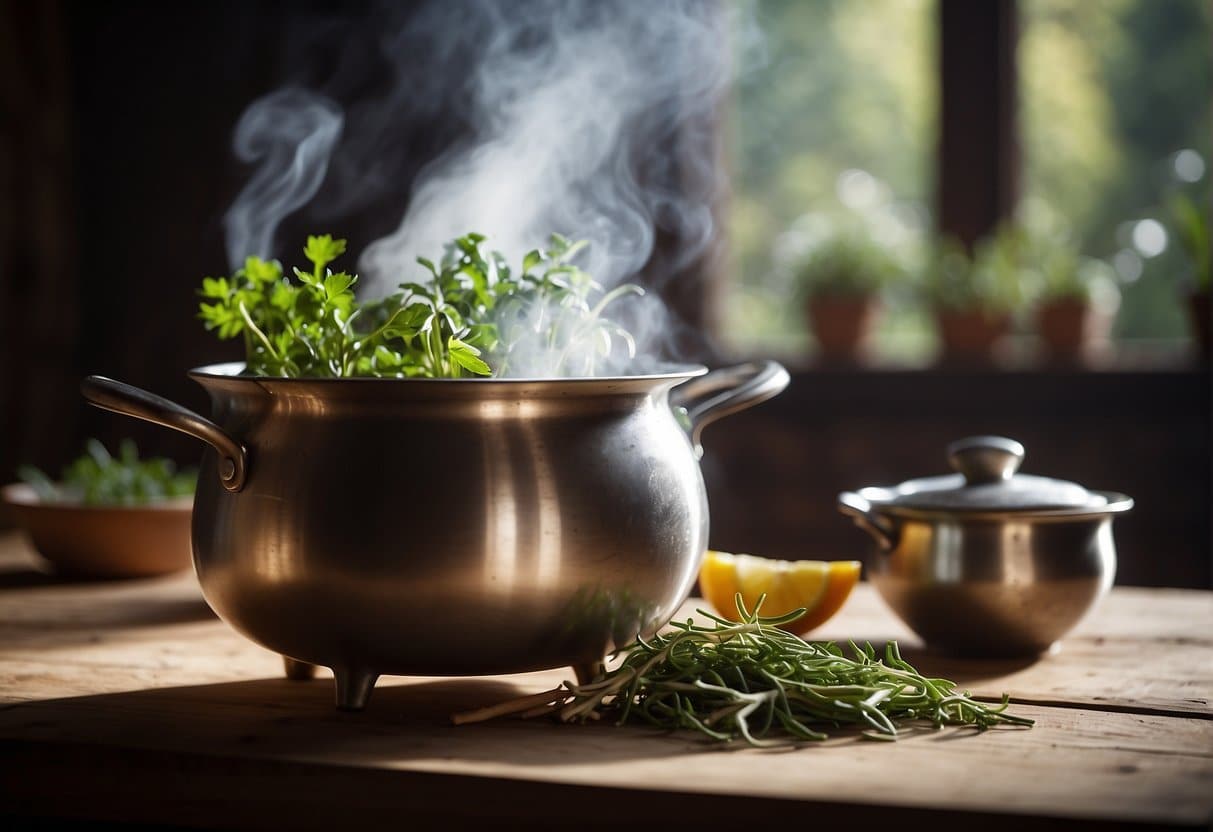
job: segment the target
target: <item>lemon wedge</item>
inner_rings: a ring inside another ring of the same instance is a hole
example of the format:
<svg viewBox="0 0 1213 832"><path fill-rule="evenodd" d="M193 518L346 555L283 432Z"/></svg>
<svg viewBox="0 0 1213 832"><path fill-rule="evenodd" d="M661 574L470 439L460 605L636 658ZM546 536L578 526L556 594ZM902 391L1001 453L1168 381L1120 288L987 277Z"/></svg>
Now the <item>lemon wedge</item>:
<svg viewBox="0 0 1213 832"><path fill-rule="evenodd" d="M782 626L787 631L802 635L819 626L839 611L859 579L861 568L860 561L782 560L708 550L699 574L700 591L719 616L733 621L740 620L734 598L739 592L747 609L752 611L760 596L766 594L761 610L763 617L780 616L801 607L807 608L803 616Z"/></svg>

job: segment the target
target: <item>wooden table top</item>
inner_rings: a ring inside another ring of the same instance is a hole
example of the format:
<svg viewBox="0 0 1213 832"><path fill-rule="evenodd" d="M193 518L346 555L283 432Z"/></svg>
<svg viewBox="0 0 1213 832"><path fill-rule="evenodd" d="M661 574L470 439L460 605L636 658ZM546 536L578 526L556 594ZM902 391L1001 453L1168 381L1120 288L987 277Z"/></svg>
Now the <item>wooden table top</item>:
<svg viewBox="0 0 1213 832"><path fill-rule="evenodd" d="M1213 802L1213 592L1116 588L1058 651L1033 662L953 660L926 653L865 583L860 585L839 614L813 637L898 642L907 658L926 674L948 676L980 696L1012 695L1015 711L1036 719L1035 728L977 732L963 728L916 732L894 743L873 743L848 735L789 750L730 749L642 728L510 720L455 727L449 714L554 686L570 675L567 670L485 678L384 678L362 714L336 712L331 680L287 681L279 658L239 636L210 614L190 573L155 579L93 583L68 583L40 573L36 557L11 533L0 542L0 822L44 817L228 828L347 828L372 821L462 827L489 822L572 829L656 823L861 823L926 821L938 828L1142 825L1209 828Z"/></svg>

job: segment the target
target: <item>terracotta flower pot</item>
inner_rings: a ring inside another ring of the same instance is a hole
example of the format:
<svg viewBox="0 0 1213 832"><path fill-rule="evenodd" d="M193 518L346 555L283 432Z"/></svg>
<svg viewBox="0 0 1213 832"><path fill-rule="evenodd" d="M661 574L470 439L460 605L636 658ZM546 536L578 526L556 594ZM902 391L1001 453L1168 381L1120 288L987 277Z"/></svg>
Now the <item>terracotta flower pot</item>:
<svg viewBox="0 0 1213 832"><path fill-rule="evenodd" d="M937 308L934 312L945 360L984 363L992 361L994 356L994 347L999 339L1009 333L1011 326L1011 313L977 309L961 309Z"/></svg>
<svg viewBox="0 0 1213 832"><path fill-rule="evenodd" d="M1039 333L1049 352L1053 357L1066 361L1078 361L1090 356L1109 342L1111 331L1115 316L1115 309L1096 305L1083 298L1065 297L1042 302L1037 309L1037 323Z"/></svg>
<svg viewBox="0 0 1213 832"><path fill-rule="evenodd" d="M881 308L880 297L874 294L844 295L817 294L809 297L806 306L806 313L811 330L817 341L823 356L830 359L850 359L861 353L869 341L879 319Z"/></svg>

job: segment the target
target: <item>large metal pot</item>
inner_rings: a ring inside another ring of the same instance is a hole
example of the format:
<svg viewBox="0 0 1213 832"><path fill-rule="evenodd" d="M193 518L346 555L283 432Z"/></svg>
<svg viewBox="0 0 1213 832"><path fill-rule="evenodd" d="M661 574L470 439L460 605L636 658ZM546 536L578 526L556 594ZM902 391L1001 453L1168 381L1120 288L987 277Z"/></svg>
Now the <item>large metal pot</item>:
<svg viewBox="0 0 1213 832"><path fill-rule="evenodd" d="M215 612L239 632L288 658L288 675L303 675L313 664L333 668L339 708L362 708L379 674L450 675L518 672L571 665L583 675L614 648L667 622L691 588L708 541L708 505L698 462L698 434L709 422L778 394L789 381L784 368L768 361L709 372L703 366L646 376L558 380L284 379L241 376L242 364L212 365L189 373L210 394L214 422L138 388L96 376L85 379L82 392L95 405L183 431L207 443L195 500L192 534L195 567L204 595Z"/></svg>
<svg viewBox="0 0 1213 832"><path fill-rule="evenodd" d="M1111 526L1113 516L1132 508L1133 500L1121 493L1091 491L1073 482L1016 473L1026 453L1021 443L1003 437L977 436L951 443L947 455L957 474L909 480L892 487L869 487L839 495L839 508L875 539L876 547L867 575L887 603L928 645L955 653L1000 656L1031 656L1046 651L1092 610L1114 581L1116 554Z"/></svg>

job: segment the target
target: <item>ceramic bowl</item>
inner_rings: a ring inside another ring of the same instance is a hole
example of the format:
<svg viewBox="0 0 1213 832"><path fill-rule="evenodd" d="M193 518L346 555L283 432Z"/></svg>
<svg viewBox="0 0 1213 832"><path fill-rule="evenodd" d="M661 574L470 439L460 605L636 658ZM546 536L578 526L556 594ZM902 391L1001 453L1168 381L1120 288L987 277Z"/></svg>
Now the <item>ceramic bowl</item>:
<svg viewBox="0 0 1213 832"><path fill-rule="evenodd" d="M29 485L15 483L0 489L10 517L27 535L33 547L60 574L89 577L142 577L170 573L188 568L191 564L190 532L193 497L181 497L135 506L43 502Z"/></svg>

